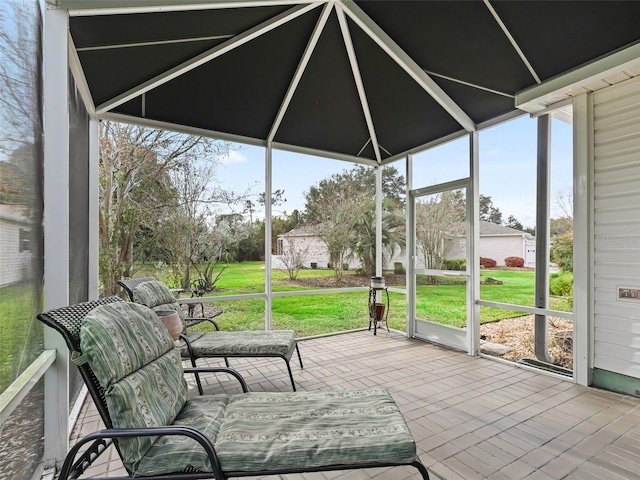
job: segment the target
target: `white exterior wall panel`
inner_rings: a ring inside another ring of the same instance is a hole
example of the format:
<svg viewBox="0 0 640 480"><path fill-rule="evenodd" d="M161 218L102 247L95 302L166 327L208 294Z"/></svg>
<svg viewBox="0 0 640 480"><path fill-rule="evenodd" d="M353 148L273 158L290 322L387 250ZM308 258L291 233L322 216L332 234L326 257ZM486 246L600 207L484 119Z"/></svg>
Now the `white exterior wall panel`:
<svg viewBox="0 0 640 480"><path fill-rule="evenodd" d="M618 299L618 287L640 288L640 77L594 93L594 309L594 367L640 379L640 299Z"/></svg>

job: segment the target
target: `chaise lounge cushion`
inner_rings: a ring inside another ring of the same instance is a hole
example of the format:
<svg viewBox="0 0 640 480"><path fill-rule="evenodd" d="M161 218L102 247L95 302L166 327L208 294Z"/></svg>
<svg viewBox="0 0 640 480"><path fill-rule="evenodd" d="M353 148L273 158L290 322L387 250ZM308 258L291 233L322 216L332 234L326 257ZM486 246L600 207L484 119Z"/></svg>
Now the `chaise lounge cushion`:
<svg viewBox="0 0 640 480"><path fill-rule="evenodd" d="M178 425L192 426L208 437L214 445L223 471L233 477L233 472L298 471L321 468L408 464L417 459L415 443L403 418L390 394L383 389L285 393L281 392L245 393L231 396L211 395L187 400L187 389L179 354L165 328L152 310L141 304L119 302L95 308L84 318L80 334L82 349L103 388L114 428ZM119 439L121 455L126 466L138 476L158 475L190 468L211 472L211 465L202 447L190 438L174 436Z"/></svg>
<svg viewBox="0 0 640 480"><path fill-rule="evenodd" d="M242 471L289 470L294 466L301 469L341 465L370 465L390 463L410 463L416 459L416 447L407 425L390 394L384 389L281 393L268 392L239 394L231 397L227 409L224 423L215 444L224 472Z"/></svg>
<svg viewBox="0 0 640 480"><path fill-rule="evenodd" d="M231 332L219 331L211 332L190 342L195 356L232 356L236 355L243 356L253 355L260 356L287 356L295 346L295 333L291 330L283 330L279 331L237 331Z"/></svg>
<svg viewBox="0 0 640 480"><path fill-rule="evenodd" d="M106 400L114 428L161 426L171 424L182 408L187 398L187 388L182 369L180 354L167 330L152 310L142 305L132 303L118 302L94 308L83 320L80 335L80 345L105 393ZM123 462L133 468L146 453L157 437L124 438L119 441Z"/></svg>
<svg viewBox="0 0 640 480"><path fill-rule="evenodd" d="M187 425L199 429L213 441L223 470L227 473L236 472L255 472L313 468L344 465L409 464L417 458L415 444L404 420L390 394L383 389L285 393L280 392L250 393L226 396L197 397L188 401L173 424ZM188 466L203 471L210 471L210 466L202 448L189 439L178 437L164 437L156 441L139 464L136 474L145 476L179 470Z"/></svg>

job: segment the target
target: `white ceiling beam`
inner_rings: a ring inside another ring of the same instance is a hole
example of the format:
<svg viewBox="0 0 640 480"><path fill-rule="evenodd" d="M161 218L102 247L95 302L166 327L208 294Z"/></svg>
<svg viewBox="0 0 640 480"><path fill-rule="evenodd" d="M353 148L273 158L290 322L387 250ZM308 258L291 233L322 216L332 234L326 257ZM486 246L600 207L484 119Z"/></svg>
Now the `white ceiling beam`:
<svg viewBox="0 0 640 480"><path fill-rule="evenodd" d="M381 161L381 156L376 133L364 86L355 51L345 15L343 9L336 9L339 23L354 78L358 93L363 112L376 158L379 164Z"/></svg>
<svg viewBox="0 0 640 480"><path fill-rule="evenodd" d="M452 77L425 70L426 73L431 76L441 78L453 82L491 93L503 96L514 99L515 95L481 86L470 82L465 81Z"/></svg>
<svg viewBox="0 0 640 480"><path fill-rule="evenodd" d="M369 17L353 1L346 4L338 3L337 5L365 32L403 69L430 95L467 131L475 131L476 127L473 121L434 81L420 66Z"/></svg>
<svg viewBox="0 0 640 480"><path fill-rule="evenodd" d="M268 141L273 141L297 88L310 59L333 8L333 3L326 3L317 22L301 59L296 70L283 101L272 125L270 132L267 138Z"/></svg>
<svg viewBox="0 0 640 480"><path fill-rule="evenodd" d="M85 75L83 70L72 38L70 32L68 32L67 39L69 68L75 81L78 90L88 112L90 116L95 115L95 107Z"/></svg>
<svg viewBox="0 0 640 480"><path fill-rule="evenodd" d="M499 16L493 7L488 0L484 0L484 3L510 42L531 74L538 84L542 83L540 78L535 71L533 67L519 46L515 39L511 34L508 29Z"/></svg>
<svg viewBox="0 0 640 480"><path fill-rule="evenodd" d="M176 78L262 35L267 33L317 7L320 3L312 3L294 7L274 17L199 55L159 75L135 87L96 107L96 113L102 114L120 105Z"/></svg>
<svg viewBox="0 0 640 480"><path fill-rule="evenodd" d="M116 15L121 14L172 12L181 11L221 9L279 6L290 6L308 3L314 3L318 0L190 0L186 1L176 0L45 0L56 8L68 9L70 16Z"/></svg>
<svg viewBox="0 0 640 480"><path fill-rule="evenodd" d="M249 145L266 148L268 143L265 139L256 138L216 131L182 125L150 119L131 116L124 114L108 112L97 117L100 119L119 122L182 133ZM319 157L372 166L379 165L376 161L371 159L361 158L351 155L335 152L274 142L271 147L278 150L286 151Z"/></svg>
<svg viewBox="0 0 640 480"><path fill-rule="evenodd" d="M136 42L104 45L78 48L78 52L116 49L125 48L140 47L182 43L188 43L201 41L220 40L226 40L234 37L234 35L229 34L227 35L216 35L200 37L192 37L168 40L163 40L143 42Z"/></svg>

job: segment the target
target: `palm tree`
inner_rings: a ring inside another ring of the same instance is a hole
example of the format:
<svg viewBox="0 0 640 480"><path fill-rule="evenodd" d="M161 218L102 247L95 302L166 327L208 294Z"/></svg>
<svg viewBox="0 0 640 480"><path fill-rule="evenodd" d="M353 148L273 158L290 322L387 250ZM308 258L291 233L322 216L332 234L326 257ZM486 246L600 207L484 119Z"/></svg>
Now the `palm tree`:
<svg viewBox="0 0 640 480"><path fill-rule="evenodd" d="M360 222L356 224L355 232L356 242L352 249L360 261L367 275L375 275L376 245L376 216L375 199L370 199ZM382 230L383 258L383 264L399 250L404 253L406 243L406 238L404 214L397 202L390 198L386 197L383 199Z"/></svg>

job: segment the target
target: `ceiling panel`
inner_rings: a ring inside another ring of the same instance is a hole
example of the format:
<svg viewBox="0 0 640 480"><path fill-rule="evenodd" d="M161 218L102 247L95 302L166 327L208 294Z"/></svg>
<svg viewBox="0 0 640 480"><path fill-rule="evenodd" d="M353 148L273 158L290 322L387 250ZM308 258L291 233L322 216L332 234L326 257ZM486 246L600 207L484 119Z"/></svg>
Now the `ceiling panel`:
<svg viewBox="0 0 640 480"><path fill-rule="evenodd" d="M543 82L640 40L640 1L393 1L389 0L338 2L322 0L309 12L155 88L113 109L116 113L235 136L249 137L259 144L265 143L324 4L334 9L362 9L358 22L381 32L387 48L382 48L347 15L347 22L382 159L409 151L461 131L460 125L387 53L408 58L432 78L453 105L458 107L478 125L516 113L514 95L537 85L536 79L518 53L519 48ZM117 9L108 12L108 1L95 17L90 8L82 12L82 2L73 2L80 15L70 17L70 29L87 84L94 106L102 104L213 47L297 7L288 2L284 5L254 0L241 9L236 1L200 6L162 0L153 13L127 12L127 5L137 7L136 1L120 0ZM337 17L334 10L329 19L273 140L294 149L313 149L338 157L377 158ZM607 64L607 75L634 75L627 71L615 72ZM514 40L515 47L493 14L492 9ZM590 78L591 84L607 78Z"/></svg>
<svg viewBox="0 0 640 480"><path fill-rule="evenodd" d="M274 141L325 150L337 151L356 156L369 139L369 135L343 38L334 11L329 19L316 47L279 129Z"/></svg>
<svg viewBox="0 0 640 480"><path fill-rule="evenodd" d="M321 9L316 9L231 51L148 92L146 96L146 116L153 119L238 135L264 139L269 131L306 45L299 40L310 36Z"/></svg>

